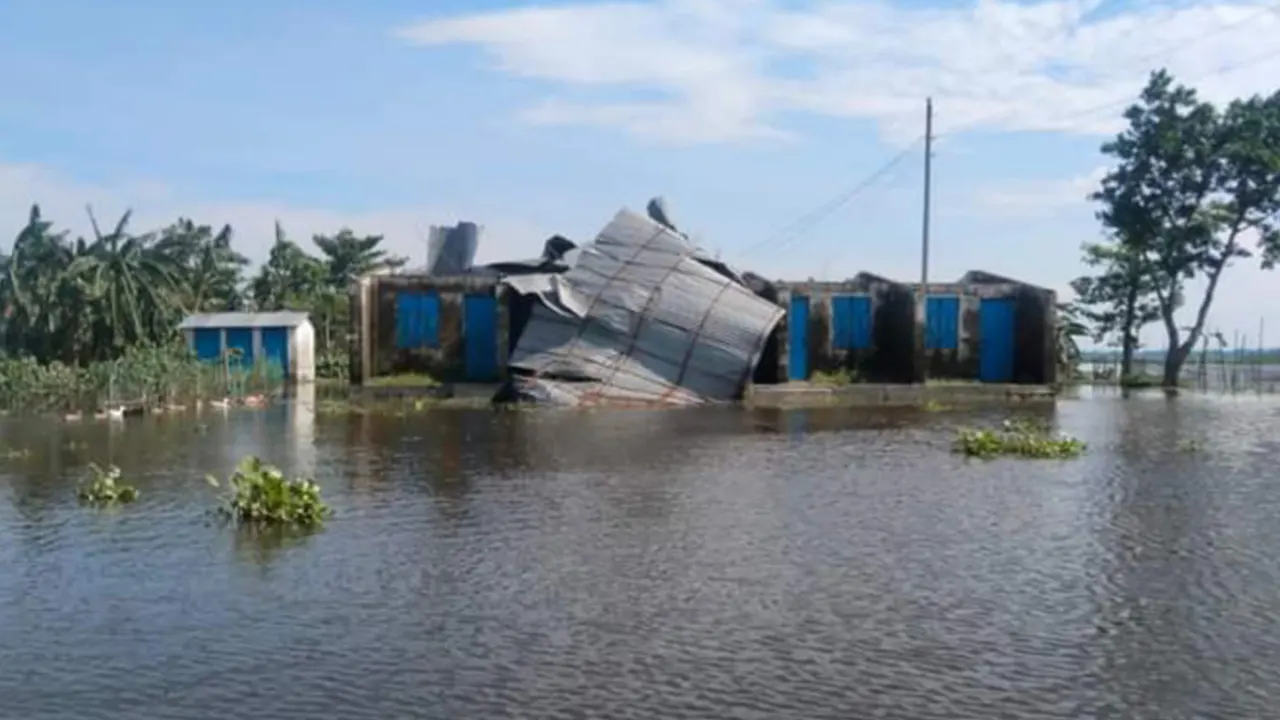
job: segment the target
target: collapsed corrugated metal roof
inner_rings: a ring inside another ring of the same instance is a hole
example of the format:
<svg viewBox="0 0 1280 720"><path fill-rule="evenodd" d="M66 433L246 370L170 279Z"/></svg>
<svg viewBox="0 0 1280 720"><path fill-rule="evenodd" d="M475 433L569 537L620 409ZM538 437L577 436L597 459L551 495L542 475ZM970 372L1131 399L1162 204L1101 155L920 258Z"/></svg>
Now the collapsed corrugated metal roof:
<svg viewBox="0 0 1280 720"><path fill-rule="evenodd" d="M510 358L509 367L529 374L515 377L515 391L532 399L560 404L585 405L600 402L634 402L648 404L687 405L736 399L749 379L772 330L784 314L781 308L755 295L732 270L702 255L671 223L661 206L653 219L623 209L592 243L565 254L566 272L509 276L503 281L518 294L536 294L539 298Z"/></svg>

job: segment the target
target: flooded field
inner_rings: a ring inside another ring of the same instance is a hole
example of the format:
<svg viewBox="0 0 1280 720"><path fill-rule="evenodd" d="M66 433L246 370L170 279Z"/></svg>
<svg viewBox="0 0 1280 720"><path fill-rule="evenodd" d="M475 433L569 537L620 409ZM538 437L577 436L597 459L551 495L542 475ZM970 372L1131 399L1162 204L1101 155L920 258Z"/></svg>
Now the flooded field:
<svg viewBox="0 0 1280 720"><path fill-rule="evenodd" d="M1280 402L1270 398L1149 395L1125 400L1106 392L1058 404L1054 422L1091 443L1084 458L1061 462L963 460L948 451L957 426L1003 417L917 412L872 416L865 412L437 412L402 417L321 416L296 406L71 426L0 418L0 449L27 449L29 456L0 459L0 717L32 720L274 718L841 718L1259 718L1272 716L1280 685L1280 484L1276 480ZM336 514L318 535L288 539L250 535L209 522L214 496L204 474L225 475L245 454L257 454L293 472L314 474ZM74 489L89 462L118 464L142 491L137 504L100 513L77 505Z"/></svg>

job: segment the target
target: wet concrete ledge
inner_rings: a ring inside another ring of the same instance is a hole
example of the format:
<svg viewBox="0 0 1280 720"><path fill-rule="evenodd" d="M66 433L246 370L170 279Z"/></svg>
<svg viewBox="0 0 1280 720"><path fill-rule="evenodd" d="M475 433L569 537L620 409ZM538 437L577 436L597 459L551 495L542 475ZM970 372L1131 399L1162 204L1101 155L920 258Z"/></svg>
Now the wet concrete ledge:
<svg viewBox="0 0 1280 720"><path fill-rule="evenodd" d="M742 402L745 407L795 409L830 407L880 407L977 406L987 404L1034 402L1054 402L1056 394L1052 387L1038 385L961 383L944 383L920 385L858 383L847 385L828 385L808 383L749 386ZM352 400L383 401L430 399L435 408L466 408L487 407L499 386L492 384L448 383L432 387L414 386L351 387Z"/></svg>
<svg viewBox="0 0 1280 720"><path fill-rule="evenodd" d="M437 385L423 385L349 386L349 397L355 401L370 401L375 402L429 400L432 407L444 409L451 408L478 408L490 406L492 398L501 385L495 383L445 383Z"/></svg>
<svg viewBox="0 0 1280 720"><path fill-rule="evenodd" d="M744 398L745 406L759 408L876 407L926 407L932 405L959 406L1027 402L1053 402L1056 394L1052 387L1039 385L961 383L947 383L916 385L892 384L854 384L837 386L795 382L776 385L756 386L749 387Z"/></svg>

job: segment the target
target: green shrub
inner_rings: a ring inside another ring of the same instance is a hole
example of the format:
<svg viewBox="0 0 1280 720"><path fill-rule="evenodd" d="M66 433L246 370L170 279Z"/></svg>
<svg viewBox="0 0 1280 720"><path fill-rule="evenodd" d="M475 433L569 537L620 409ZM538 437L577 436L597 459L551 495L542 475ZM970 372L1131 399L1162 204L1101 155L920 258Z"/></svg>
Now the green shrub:
<svg viewBox="0 0 1280 720"><path fill-rule="evenodd" d="M95 464L91 463L89 467L91 475L89 480L78 487L77 495L81 502L100 506L131 503L137 499L138 495L137 489L121 481L121 470L112 464L106 470Z"/></svg>
<svg viewBox="0 0 1280 720"><path fill-rule="evenodd" d="M845 386L861 382L862 380L858 372L852 369L840 369L833 371L825 371L819 370L812 373L809 380L811 384L829 386Z"/></svg>
<svg viewBox="0 0 1280 720"><path fill-rule="evenodd" d="M321 500L319 488L313 481L305 479L287 479L280 469L262 462L256 455L245 458L227 481L228 494L216 511L229 520L245 524L307 528L320 526L333 511ZM209 476L208 481L215 487L222 485L216 478Z"/></svg>
<svg viewBox="0 0 1280 720"><path fill-rule="evenodd" d="M316 376L320 378L346 380L350 377L349 353L330 350L319 354L316 360Z"/></svg>

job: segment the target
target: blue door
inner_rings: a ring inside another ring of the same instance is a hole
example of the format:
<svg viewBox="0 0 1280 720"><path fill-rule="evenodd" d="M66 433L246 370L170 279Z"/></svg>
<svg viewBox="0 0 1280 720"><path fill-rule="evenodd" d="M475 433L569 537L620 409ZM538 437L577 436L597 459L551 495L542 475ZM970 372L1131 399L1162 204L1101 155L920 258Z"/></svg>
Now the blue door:
<svg viewBox="0 0 1280 720"><path fill-rule="evenodd" d="M790 302L790 308L788 314L788 379L792 381L803 381L808 379L808 337L810 304L808 297L793 295Z"/></svg>
<svg viewBox="0 0 1280 720"><path fill-rule="evenodd" d="M396 296L395 320L396 324L396 348L405 350L439 347L439 315L440 309L439 296L433 292L404 292Z"/></svg>
<svg viewBox="0 0 1280 720"><path fill-rule="evenodd" d="M490 382L498 380L497 301L493 294L477 294L465 295L463 320L465 376L469 382Z"/></svg>
<svg viewBox="0 0 1280 720"><path fill-rule="evenodd" d="M281 373L281 377L287 377L289 366L289 332L287 328L281 327L262 328L262 339L261 344L265 363L275 367L277 372Z"/></svg>
<svg viewBox="0 0 1280 720"><path fill-rule="evenodd" d="M193 331L193 350L198 360L209 362L220 361L222 350L222 330L218 328L200 328Z"/></svg>
<svg viewBox="0 0 1280 720"><path fill-rule="evenodd" d="M929 296L926 303L926 322L925 345L928 350L953 350L958 349L959 298L954 296Z"/></svg>
<svg viewBox="0 0 1280 720"><path fill-rule="evenodd" d="M995 383L1012 382L1014 369L1015 309L1015 300L1011 298L982 299L980 304L979 353L979 376L981 381Z"/></svg>
<svg viewBox="0 0 1280 720"><path fill-rule="evenodd" d="M858 350L871 348L872 310L870 297L865 295L846 295L832 297L832 350Z"/></svg>
<svg viewBox="0 0 1280 720"><path fill-rule="evenodd" d="M227 328L226 333L226 346L228 351L239 350L240 359L239 364L243 367L247 368L252 366L254 362L253 349L253 330L249 328Z"/></svg>

